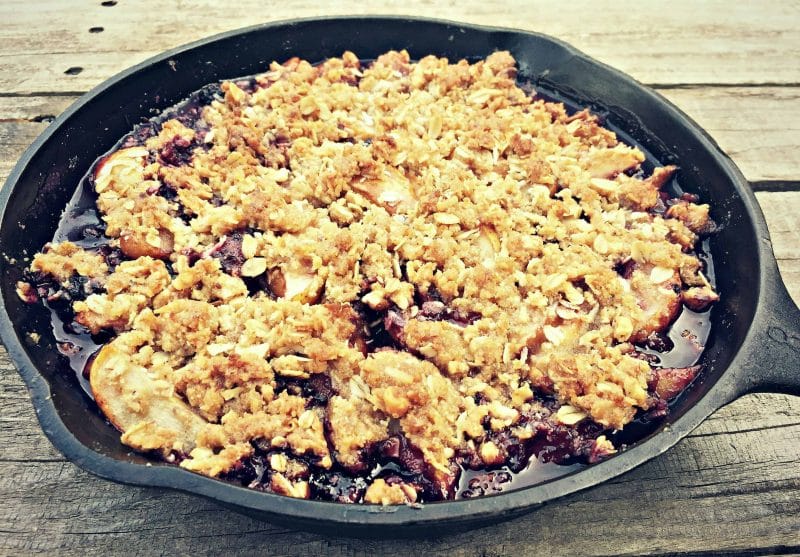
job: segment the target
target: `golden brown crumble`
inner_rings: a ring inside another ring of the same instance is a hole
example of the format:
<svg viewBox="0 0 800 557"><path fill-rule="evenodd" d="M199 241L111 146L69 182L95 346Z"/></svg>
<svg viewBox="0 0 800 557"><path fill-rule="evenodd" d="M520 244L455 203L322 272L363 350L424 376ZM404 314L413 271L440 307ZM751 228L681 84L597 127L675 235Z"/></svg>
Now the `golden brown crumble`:
<svg viewBox="0 0 800 557"><path fill-rule="evenodd" d="M278 493L307 498L310 488L286 455L304 456L320 468L362 469L364 450L399 430L421 454L437 482L452 482L456 454L473 449L488 467L503 464L504 452L485 432L513 429L521 440L532 435L519 418L538 409L535 394L553 396L562 405L553 419L570 426L589 418L609 429L620 429L653 402L648 392L649 364L634 356L632 344L668 327L683 303L701 305L718 299L690 251L709 226L708 206L682 201L658 213L659 191L676 169L664 166L642 179L643 152L622 143L587 110L569 116L563 105L532 97L515 84L515 60L504 51L472 64L428 56L413 64L405 52L388 52L366 67L350 52L316 66L297 59L271 66L251 92L233 82L222 83L223 96L202 109L203 135L173 118L143 144L117 149L95 168L94 185L107 234L129 259L110 270L101 256L64 241L35 256L31 269L65 282L75 274L95 279L104 289L73 304L76 320L94 333L112 329L118 335L103 347L91 368L91 386L98 403L132 448L183 454L182 467L212 476L228 473L253 453L255 440L272 451L270 487ZM413 486L377 479L366 489L365 502L392 504L417 501ZM400 349L368 350L361 306L383 318ZM279 385L326 375L336 396L317 406ZM603 436L597 444L610 454L615 447Z"/></svg>

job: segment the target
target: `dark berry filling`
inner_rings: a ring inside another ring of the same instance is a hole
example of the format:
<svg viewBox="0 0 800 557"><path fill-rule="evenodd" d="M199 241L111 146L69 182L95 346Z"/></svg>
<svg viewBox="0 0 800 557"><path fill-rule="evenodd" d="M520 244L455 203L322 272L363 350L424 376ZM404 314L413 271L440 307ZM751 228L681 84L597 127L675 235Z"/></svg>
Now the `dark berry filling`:
<svg viewBox="0 0 800 557"><path fill-rule="evenodd" d="M245 257L242 251L242 240L243 236L242 232L235 232L226 236L225 239L214 247L211 252L211 256L219 259L222 269L227 273L233 276L241 276L241 268L245 261Z"/></svg>

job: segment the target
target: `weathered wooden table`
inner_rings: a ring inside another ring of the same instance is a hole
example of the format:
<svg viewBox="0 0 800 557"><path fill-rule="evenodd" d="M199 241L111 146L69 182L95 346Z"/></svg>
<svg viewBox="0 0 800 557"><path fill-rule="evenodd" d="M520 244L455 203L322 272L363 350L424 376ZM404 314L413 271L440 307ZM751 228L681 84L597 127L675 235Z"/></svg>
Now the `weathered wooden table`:
<svg viewBox="0 0 800 557"><path fill-rule="evenodd" d="M27 145L80 94L119 71L165 49L218 32L269 20L328 14L403 13L530 29L558 36L591 55L658 89L709 131L750 180L768 220L781 272L796 302L800 300L800 6L795 2L638 2L573 1L569 3L484 0L341 1L329 7L305 0L264 3L255 0L115 1L3 0L0 4L0 176L4 179ZM297 532L254 521L197 498L160 490L121 486L91 476L65 460L42 435L24 387L4 351L0 353L0 554L136 554L239 553L361 555L390 553L411 555L658 554L755 554L800 552L800 399L788 395L752 394L722 409L667 454L603 486L563 499L523 518L466 533L414 541L363 541Z"/></svg>

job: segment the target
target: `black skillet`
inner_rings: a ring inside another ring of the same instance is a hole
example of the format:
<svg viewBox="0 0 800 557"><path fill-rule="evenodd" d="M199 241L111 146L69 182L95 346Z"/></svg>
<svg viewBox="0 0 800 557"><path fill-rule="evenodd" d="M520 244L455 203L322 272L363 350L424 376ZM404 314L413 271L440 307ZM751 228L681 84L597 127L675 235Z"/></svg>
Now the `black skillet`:
<svg viewBox="0 0 800 557"><path fill-rule="evenodd" d="M539 34L416 18L352 17L279 22L226 33L162 54L111 78L75 102L30 146L12 172L0 196L3 217L0 235L3 311L0 315L0 335L29 389L44 432L67 458L94 474L122 483L166 487L202 495L246 514L294 527L358 535L394 536L447 531L512 517L546 502L611 479L668 450L717 409L741 395L757 390L800 392L800 313L780 280L765 221L746 179L706 133L665 99L625 75L590 58L559 41ZM490 497L428 504L420 508L359 506L293 499L246 489L156 462L130 452L69 374L54 345L48 314L41 307L25 305L14 292L28 258L52 237L62 211L91 163L139 122L172 105L207 83L262 72L270 62L296 56L316 62L350 49L366 59L404 47L416 58L432 53L456 59L483 57L500 48L510 50L519 63L519 79L604 114L607 122L649 151L660 162L680 165L680 186L712 205L712 216L722 227L710 242L721 300L712 313L712 333L702 359L706 370L674 405L670 416L661 426L627 450L602 463L546 483ZM38 345L27 335L31 331L43 333Z"/></svg>

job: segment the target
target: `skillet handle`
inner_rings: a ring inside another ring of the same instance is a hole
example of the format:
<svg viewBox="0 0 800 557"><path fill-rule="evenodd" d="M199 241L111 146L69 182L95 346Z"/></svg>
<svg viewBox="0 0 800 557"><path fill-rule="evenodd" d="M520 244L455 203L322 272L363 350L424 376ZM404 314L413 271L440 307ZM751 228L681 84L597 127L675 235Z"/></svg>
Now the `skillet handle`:
<svg viewBox="0 0 800 557"><path fill-rule="evenodd" d="M800 396L800 310L789 294L775 265L761 287L765 289L760 310L754 320L754 326L742 350L743 361L738 382L737 396L752 392L779 392Z"/></svg>

